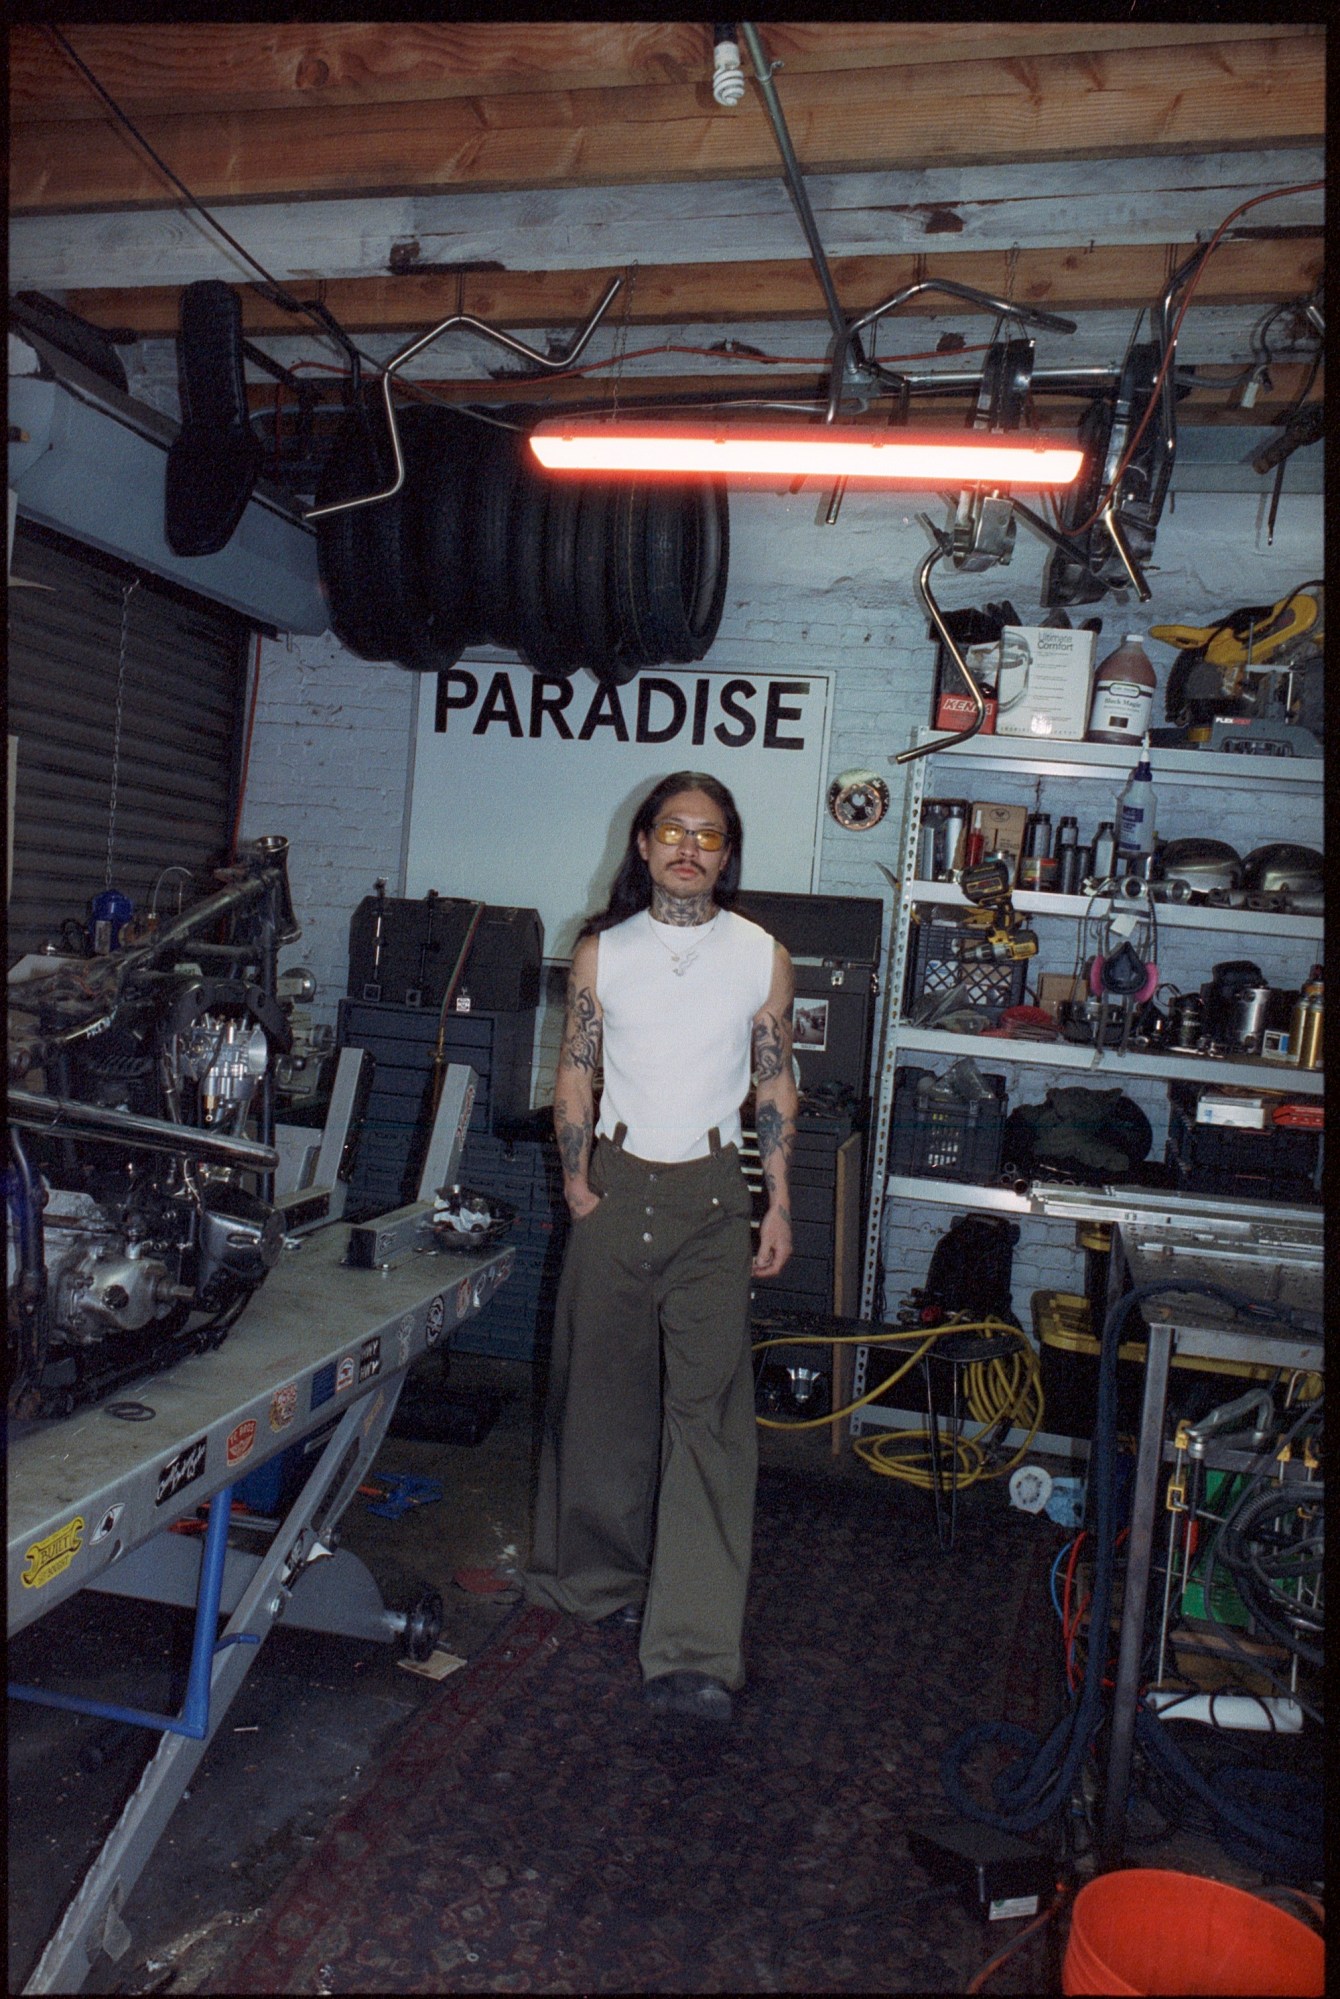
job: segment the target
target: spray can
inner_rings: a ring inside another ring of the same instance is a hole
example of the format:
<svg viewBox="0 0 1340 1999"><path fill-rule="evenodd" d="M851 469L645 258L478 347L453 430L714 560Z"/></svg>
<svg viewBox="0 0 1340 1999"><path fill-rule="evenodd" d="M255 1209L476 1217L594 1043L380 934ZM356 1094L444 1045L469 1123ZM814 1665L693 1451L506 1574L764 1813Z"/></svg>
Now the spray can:
<svg viewBox="0 0 1340 1999"><path fill-rule="evenodd" d="M1116 743L1142 742L1150 726L1156 676L1139 634L1127 634L1120 645L1100 663L1096 674L1086 740Z"/></svg>
<svg viewBox="0 0 1340 1999"><path fill-rule="evenodd" d="M1156 804L1147 745L1118 799L1116 874L1141 873L1153 853L1155 838Z"/></svg>
<svg viewBox="0 0 1340 1999"><path fill-rule="evenodd" d="M1038 811L1028 815L1025 828L1023 848L1018 869L1018 887L1027 890L1049 890L1055 887L1056 863L1051 853L1051 821L1050 814Z"/></svg>
<svg viewBox="0 0 1340 1999"><path fill-rule="evenodd" d="M1056 856L1057 874L1055 886L1059 893L1070 895L1079 893L1081 878L1081 851L1078 845L1078 831L1076 817L1066 814L1059 821L1056 837Z"/></svg>
<svg viewBox="0 0 1340 1999"><path fill-rule="evenodd" d="M1290 1057L1296 1066L1309 1070L1319 1069L1323 1063L1323 982L1318 976L1306 982L1291 1015L1289 1034Z"/></svg>
<svg viewBox="0 0 1340 1999"><path fill-rule="evenodd" d="M945 808L943 849L942 854L941 871L943 878L951 878L958 870L960 865L959 848L967 823L967 813L965 805L960 801L948 801Z"/></svg>

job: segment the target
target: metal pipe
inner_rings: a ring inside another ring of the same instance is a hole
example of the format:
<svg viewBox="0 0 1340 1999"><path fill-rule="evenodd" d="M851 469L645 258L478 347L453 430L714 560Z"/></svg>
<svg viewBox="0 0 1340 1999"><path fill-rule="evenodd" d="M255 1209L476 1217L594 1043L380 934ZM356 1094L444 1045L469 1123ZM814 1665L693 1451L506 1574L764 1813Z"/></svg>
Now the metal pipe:
<svg viewBox="0 0 1340 1999"><path fill-rule="evenodd" d="M788 188L809 247L811 258L825 301L832 326L845 354L849 341L846 319L838 300L832 276L778 97L772 82L774 66L766 61L756 29L750 22L742 21L737 24L751 60L778 147Z"/></svg>
<svg viewBox="0 0 1340 1999"><path fill-rule="evenodd" d="M826 421L833 422L839 400L848 347L857 340L861 332L885 314L930 289L975 304L998 315L1056 332L1075 333L1078 322L1034 307L1023 306L958 282L936 278L927 278L908 285L843 328L839 346L835 351L830 369L830 395Z"/></svg>
<svg viewBox="0 0 1340 1999"><path fill-rule="evenodd" d="M1100 515L1101 521L1106 529L1133 588L1141 602L1148 602L1152 594L1143 574L1118 525L1116 515L1116 496L1114 492L1109 498Z"/></svg>
<svg viewBox="0 0 1340 1999"><path fill-rule="evenodd" d="M380 381L395 468L393 483L379 491L305 510L302 517L308 522L395 497L404 483L405 465L391 393L392 378L403 365L446 332L462 326L510 351L524 357L546 372L559 372L573 365L584 350L601 318L624 281L616 276L569 351L560 358L543 355L511 336L466 313L455 313L406 346L387 364Z"/></svg>
<svg viewBox="0 0 1340 1999"><path fill-rule="evenodd" d="M944 620L929 587L930 571L946 552L946 541L925 514L918 516L934 538L934 545L921 565L915 584L917 594L941 641L948 651L967 687L976 709L969 726L936 742L902 750L891 760L903 764L967 740L981 730L986 714L984 697Z"/></svg>
<svg viewBox="0 0 1340 1999"><path fill-rule="evenodd" d="M100 1142L116 1142L195 1159L212 1161L263 1174L276 1170L280 1160L273 1146L116 1109L12 1089L8 1098L8 1120L19 1127Z"/></svg>

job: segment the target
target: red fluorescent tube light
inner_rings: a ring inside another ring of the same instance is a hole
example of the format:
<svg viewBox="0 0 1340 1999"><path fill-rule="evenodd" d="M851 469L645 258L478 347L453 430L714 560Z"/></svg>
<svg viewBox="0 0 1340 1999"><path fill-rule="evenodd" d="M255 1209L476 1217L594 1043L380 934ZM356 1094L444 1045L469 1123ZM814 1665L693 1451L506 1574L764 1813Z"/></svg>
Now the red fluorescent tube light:
<svg viewBox="0 0 1340 1999"><path fill-rule="evenodd" d="M1084 453L1073 444L1037 433L929 432L852 426L789 424L747 426L625 421L606 423L551 418L540 422L530 434L531 449L542 467L557 472L700 474L744 478L818 478L930 486L974 484L1050 487L1071 484L1083 465Z"/></svg>

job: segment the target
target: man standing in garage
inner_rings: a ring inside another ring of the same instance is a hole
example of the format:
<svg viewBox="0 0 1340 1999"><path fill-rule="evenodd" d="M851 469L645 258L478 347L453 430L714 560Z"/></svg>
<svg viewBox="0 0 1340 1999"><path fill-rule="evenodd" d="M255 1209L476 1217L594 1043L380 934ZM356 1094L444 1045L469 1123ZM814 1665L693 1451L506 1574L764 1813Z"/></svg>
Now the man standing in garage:
<svg viewBox="0 0 1340 1999"><path fill-rule="evenodd" d="M528 1595L585 1620L637 1627L646 1702L654 1712L727 1722L745 1677L741 1642L752 1538L757 1449L749 1327L750 1280L778 1275L791 1254L788 1178L798 1100L792 1064L793 967L781 944L729 908L740 880L742 828L732 794L710 775L681 771L659 782L639 807L606 910L586 923L573 956L555 1094L555 1123L572 1226L558 1295ZM751 1260L751 1199L739 1164L740 1114L752 1076L767 1206Z"/></svg>

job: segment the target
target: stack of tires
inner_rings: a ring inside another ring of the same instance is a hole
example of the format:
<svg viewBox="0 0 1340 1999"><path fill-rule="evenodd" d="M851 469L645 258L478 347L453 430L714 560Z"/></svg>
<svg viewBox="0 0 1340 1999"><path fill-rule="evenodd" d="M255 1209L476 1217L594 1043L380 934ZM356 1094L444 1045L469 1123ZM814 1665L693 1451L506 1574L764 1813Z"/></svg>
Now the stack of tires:
<svg viewBox="0 0 1340 1999"><path fill-rule="evenodd" d="M529 451L527 432L444 406L410 405L396 412L407 476L393 498L323 518L316 523L321 576L334 633L357 656L424 672L447 670L468 646L487 642L516 652L538 673L565 677L584 667L603 683L621 686L646 667L699 661L717 636L728 579L729 527L725 487L711 479L598 480L543 473ZM380 405L348 413L323 470L318 506L390 485L395 465Z"/></svg>

